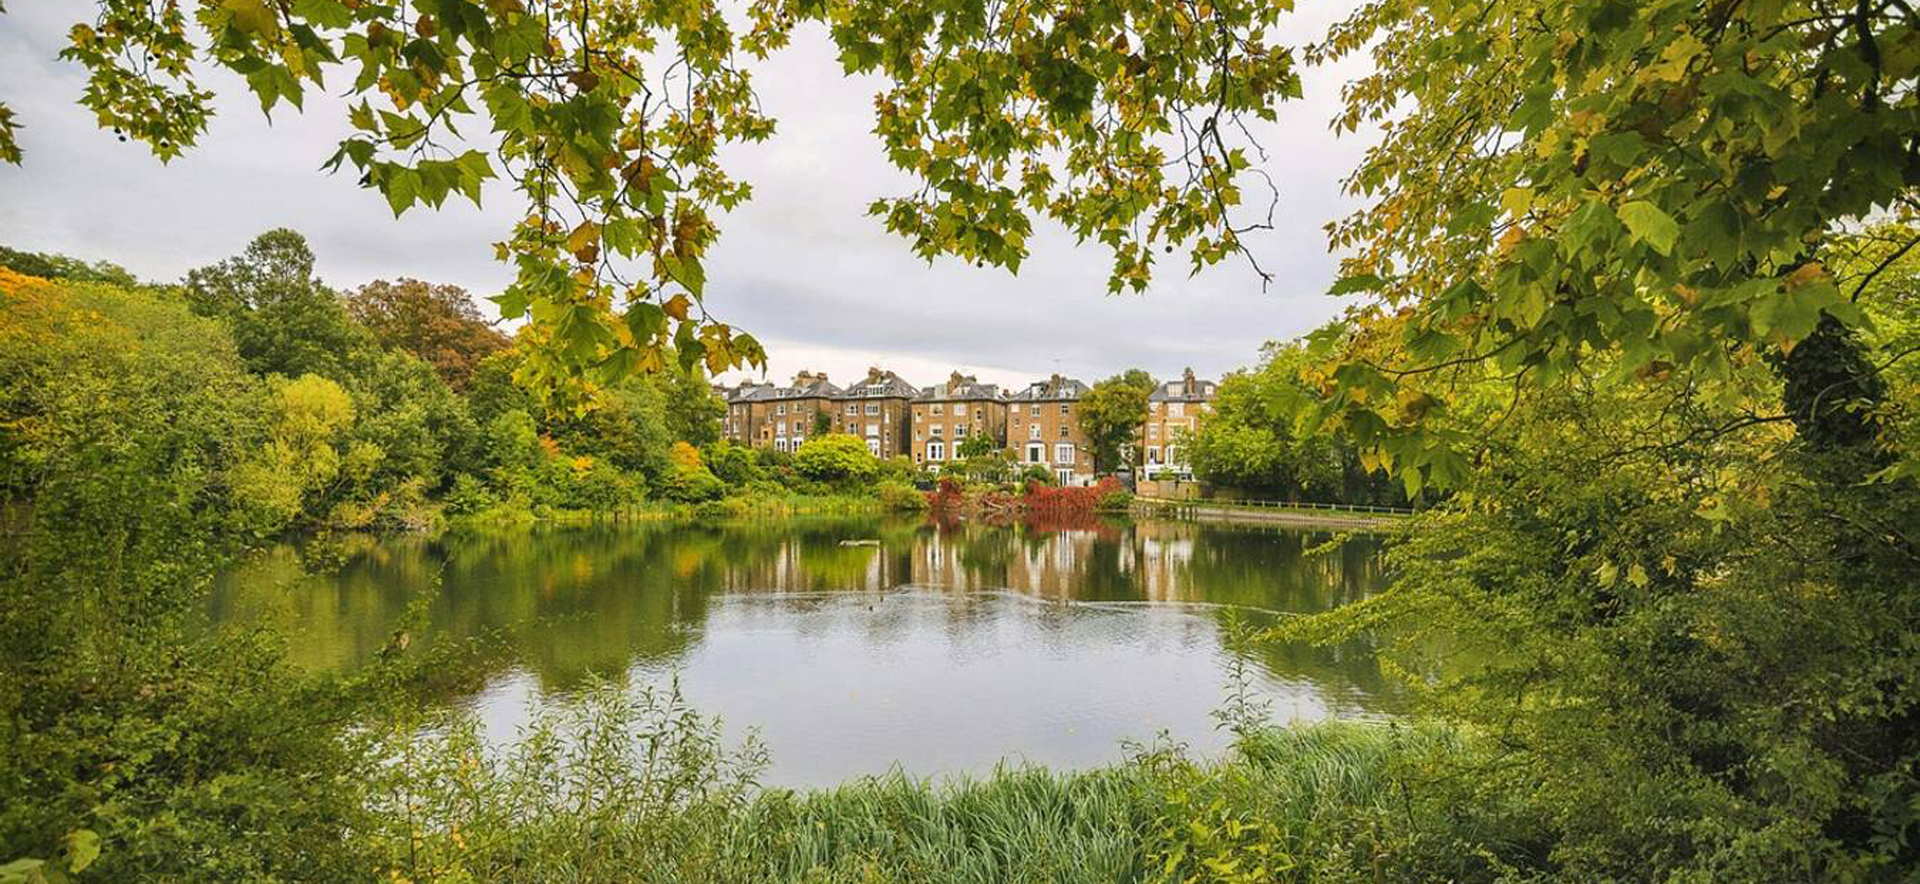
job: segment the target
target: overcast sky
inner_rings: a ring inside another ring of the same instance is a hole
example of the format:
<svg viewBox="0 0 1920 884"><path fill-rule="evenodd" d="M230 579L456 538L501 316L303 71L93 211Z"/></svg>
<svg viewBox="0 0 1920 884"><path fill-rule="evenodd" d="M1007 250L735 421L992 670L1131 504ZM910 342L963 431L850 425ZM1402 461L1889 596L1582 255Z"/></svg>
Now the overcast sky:
<svg viewBox="0 0 1920 884"><path fill-rule="evenodd" d="M888 165L870 128L874 82L844 78L820 29L810 28L755 74L758 92L780 129L769 142L730 149L729 164L755 186L754 200L718 220L723 234L708 263L707 304L716 316L758 336L768 348L773 379L812 367L842 383L879 364L925 386L958 368L1013 388L1057 371L1091 381L1136 365L1165 378L1188 366L1209 377L1252 362L1262 342L1300 335L1338 312L1340 302L1323 294L1336 272L1322 226L1352 208L1339 186L1368 143L1363 137L1334 138L1326 125L1355 66L1306 71L1305 100L1283 105L1279 125L1258 130L1281 195L1276 231L1260 233L1251 245L1276 281L1264 291L1246 263L1231 260L1188 279L1181 254L1164 256L1156 282L1145 295L1107 295L1108 252L1096 245L1080 245L1050 222L1037 222L1031 257L1017 276L942 259L929 266L864 212L874 198L908 192L907 179ZM378 194L318 168L347 130L340 100L310 95L303 115L282 104L270 123L232 77L204 77L223 98L199 147L164 167L140 144L119 142L76 103L84 84L81 70L55 57L77 15L91 5L67 0L14 0L0 16L0 99L15 108L26 164L0 167L0 245L119 262L143 278L167 280L240 251L253 236L272 227L293 227L311 240L323 278L339 288L402 275L461 285L480 297L497 292L511 277L491 251L523 209L505 186L488 189L483 210L452 199L439 212L417 208L396 220ZM1319 33L1348 3L1309 3L1288 30L1296 43Z"/></svg>

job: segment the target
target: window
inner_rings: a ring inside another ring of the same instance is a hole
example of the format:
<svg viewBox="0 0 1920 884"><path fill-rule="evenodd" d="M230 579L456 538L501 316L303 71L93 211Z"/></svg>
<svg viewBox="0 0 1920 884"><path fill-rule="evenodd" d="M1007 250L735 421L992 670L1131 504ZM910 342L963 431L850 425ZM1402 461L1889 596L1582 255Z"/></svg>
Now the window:
<svg viewBox="0 0 1920 884"><path fill-rule="evenodd" d="M848 415L858 415L858 406L854 403L848 403L845 407L845 413Z"/></svg>
<svg viewBox="0 0 1920 884"><path fill-rule="evenodd" d="M880 443L878 439L872 438L868 438L866 441L869 452L877 457L880 453Z"/></svg>
<svg viewBox="0 0 1920 884"><path fill-rule="evenodd" d="M944 460L945 447L944 443L936 440L927 443L927 458L931 461L939 461Z"/></svg>
<svg viewBox="0 0 1920 884"><path fill-rule="evenodd" d="M1028 424L1029 440L1039 440L1041 437L1041 427L1037 424Z"/></svg>
<svg viewBox="0 0 1920 884"><path fill-rule="evenodd" d="M1071 438L1070 433L1070 428L1063 423L1059 428L1058 438L1063 440Z"/></svg>
<svg viewBox="0 0 1920 884"><path fill-rule="evenodd" d="M1146 449L1147 462L1151 464L1156 464L1160 463L1160 452L1161 450L1159 446L1148 446Z"/></svg>
<svg viewBox="0 0 1920 884"><path fill-rule="evenodd" d="M1176 452L1176 448L1172 445L1167 445L1165 451L1165 459L1167 464L1180 464L1179 456Z"/></svg>
<svg viewBox="0 0 1920 884"><path fill-rule="evenodd" d="M1041 411L1041 407L1037 404L1030 406L1029 415L1032 418L1036 418L1040 417Z"/></svg>
<svg viewBox="0 0 1920 884"><path fill-rule="evenodd" d="M930 433L933 438L937 439L942 437L944 433L945 427L941 425L934 425L930 427Z"/></svg>
<svg viewBox="0 0 1920 884"><path fill-rule="evenodd" d="M944 414L944 404L934 404L930 406L931 415L939 416Z"/></svg>
<svg viewBox="0 0 1920 884"><path fill-rule="evenodd" d="M1157 439L1160 428L1158 424L1149 423L1147 427L1147 437L1150 439Z"/></svg>
<svg viewBox="0 0 1920 884"><path fill-rule="evenodd" d="M874 423L868 423L866 426L866 435L869 437L877 437L880 433L879 425Z"/></svg>
<svg viewBox="0 0 1920 884"><path fill-rule="evenodd" d="M1074 477L1072 468L1061 468L1055 470L1057 481L1063 486L1072 485Z"/></svg>
<svg viewBox="0 0 1920 884"><path fill-rule="evenodd" d="M797 451L804 441L803 437L796 434L792 438L790 443L793 449Z"/></svg>
<svg viewBox="0 0 1920 884"><path fill-rule="evenodd" d="M876 403L868 403L865 407L865 414L869 416L879 415L880 411L879 405Z"/></svg>
<svg viewBox="0 0 1920 884"><path fill-rule="evenodd" d="M916 441L920 441L924 437L924 433L920 431L915 431L914 437Z"/></svg>
<svg viewBox="0 0 1920 884"><path fill-rule="evenodd" d="M787 445L787 440L784 438L775 439L775 446L778 451L784 452L788 450Z"/></svg>
<svg viewBox="0 0 1920 884"><path fill-rule="evenodd" d="M1044 462L1045 456L1044 454L1045 448L1043 444L1029 444L1027 447L1027 462L1032 463L1040 463Z"/></svg>
<svg viewBox="0 0 1920 884"><path fill-rule="evenodd" d="M1062 402L1059 407L1061 415L1064 416L1069 415L1071 406L1070 403Z"/></svg>
<svg viewBox="0 0 1920 884"><path fill-rule="evenodd" d="M1178 417L1184 415L1184 403L1180 402L1173 402L1168 404L1168 412L1170 416Z"/></svg>
<svg viewBox="0 0 1920 884"><path fill-rule="evenodd" d="M1067 443L1061 443L1055 445L1055 456L1054 461L1056 465L1074 463L1074 446Z"/></svg>
<svg viewBox="0 0 1920 884"><path fill-rule="evenodd" d="M963 403L957 403L952 410L955 417L963 417L967 415L967 406Z"/></svg>
<svg viewBox="0 0 1920 884"><path fill-rule="evenodd" d="M780 420L777 425L777 433L784 436L786 434L788 426L786 420Z"/></svg>

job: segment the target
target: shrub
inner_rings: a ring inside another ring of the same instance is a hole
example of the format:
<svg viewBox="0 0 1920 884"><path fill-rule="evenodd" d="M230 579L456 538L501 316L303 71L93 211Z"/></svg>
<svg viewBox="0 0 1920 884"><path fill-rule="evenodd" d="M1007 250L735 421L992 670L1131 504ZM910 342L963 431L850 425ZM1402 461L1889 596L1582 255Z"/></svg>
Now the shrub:
<svg viewBox="0 0 1920 884"><path fill-rule="evenodd" d="M904 482L888 480L876 485L875 492L883 508L891 511L906 512L915 512L927 510L929 504L927 496L910 485Z"/></svg>
<svg viewBox="0 0 1920 884"><path fill-rule="evenodd" d="M880 461L869 450L863 440L845 433L812 438L805 442L793 458L795 471L802 477L837 485L862 483L872 480L880 471Z"/></svg>
<svg viewBox="0 0 1920 884"><path fill-rule="evenodd" d="M686 442L675 442L669 453L669 465L663 483L662 494L669 499L682 502L695 503L719 498L726 491L723 482L711 472L703 461L700 451Z"/></svg>

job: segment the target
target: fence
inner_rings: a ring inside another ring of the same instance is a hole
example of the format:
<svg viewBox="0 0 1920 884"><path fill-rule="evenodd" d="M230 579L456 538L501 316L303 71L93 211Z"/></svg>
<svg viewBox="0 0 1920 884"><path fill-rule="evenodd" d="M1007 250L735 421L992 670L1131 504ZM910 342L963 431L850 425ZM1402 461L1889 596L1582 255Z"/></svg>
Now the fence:
<svg viewBox="0 0 1920 884"><path fill-rule="evenodd" d="M1286 511L1293 510L1341 513L1395 515L1413 515L1416 511L1411 508L1362 504L1336 504L1301 502L1246 500L1184 499L1178 500L1148 497L1135 498L1144 503L1170 506L1178 508L1215 507L1275 511Z"/></svg>

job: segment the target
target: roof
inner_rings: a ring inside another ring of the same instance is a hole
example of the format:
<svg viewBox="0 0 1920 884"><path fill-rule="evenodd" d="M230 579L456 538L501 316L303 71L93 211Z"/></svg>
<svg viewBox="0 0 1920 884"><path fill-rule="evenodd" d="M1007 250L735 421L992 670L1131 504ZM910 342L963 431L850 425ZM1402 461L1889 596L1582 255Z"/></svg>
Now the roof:
<svg viewBox="0 0 1920 884"><path fill-rule="evenodd" d="M1005 396L997 385L980 383L972 376L963 376L956 372L944 383L927 387L915 398L915 402L941 402L987 400L999 402L1005 401Z"/></svg>
<svg viewBox="0 0 1920 884"><path fill-rule="evenodd" d="M729 403L817 398L839 398L842 391L823 377L806 378L805 383L788 386L777 386L770 383L755 384L744 383L726 398Z"/></svg>
<svg viewBox="0 0 1920 884"><path fill-rule="evenodd" d="M1214 381L1189 378L1165 382L1157 386L1148 398L1148 402L1205 402L1214 398L1218 384Z"/></svg>
<svg viewBox="0 0 1920 884"><path fill-rule="evenodd" d="M1071 401L1080 399L1090 392L1088 386L1080 381L1053 374L1049 379L1035 382L1023 390L1008 397L1009 402Z"/></svg>
<svg viewBox="0 0 1920 884"><path fill-rule="evenodd" d="M878 369L870 369L868 375L862 382L849 386L838 394L842 398L896 398L911 399L920 395L920 390L890 371L882 371Z"/></svg>

